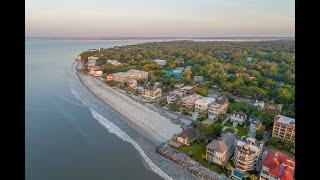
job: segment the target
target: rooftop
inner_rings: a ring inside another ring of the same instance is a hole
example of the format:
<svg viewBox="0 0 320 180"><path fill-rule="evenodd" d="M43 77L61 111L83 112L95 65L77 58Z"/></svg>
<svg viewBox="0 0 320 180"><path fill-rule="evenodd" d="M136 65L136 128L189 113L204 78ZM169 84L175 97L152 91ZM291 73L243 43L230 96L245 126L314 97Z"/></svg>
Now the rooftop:
<svg viewBox="0 0 320 180"><path fill-rule="evenodd" d="M262 162L263 166L268 167L269 169L269 173L273 176L279 177L280 179L281 180L293 180L295 164L295 161L290 157L286 154L279 151L273 150L274 149L269 149L266 156L263 160Z"/></svg>
<svg viewBox="0 0 320 180"><path fill-rule="evenodd" d="M183 130L178 136L179 137L188 138L190 140L195 138L196 136L196 130L192 128L187 128Z"/></svg>
<svg viewBox="0 0 320 180"><path fill-rule="evenodd" d="M275 119L276 119L276 121L284 124L293 125L295 126L295 119L288 117L280 115L277 115Z"/></svg>
<svg viewBox="0 0 320 180"><path fill-rule="evenodd" d="M204 97L198 94L194 93L194 94L184 97L183 96L183 100L196 101L196 100L201 98Z"/></svg>
<svg viewBox="0 0 320 180"><path fill-rule="evenodd" d="M207 148L218 152L224 152L228 151L230 147L234 144L235 140L235 136L232 134L225 134L223 135L222 135L221 139L215 139L210 142L207 146Z"/></svg>
<svg viewBox="0 0 320 180"><path fill-rule="evenodd" d="M196 100L195 104L196 103L199 104L203 104L208 105L215 102L215 99L213 98L207 97L203 97L203 98Z"/></svg>

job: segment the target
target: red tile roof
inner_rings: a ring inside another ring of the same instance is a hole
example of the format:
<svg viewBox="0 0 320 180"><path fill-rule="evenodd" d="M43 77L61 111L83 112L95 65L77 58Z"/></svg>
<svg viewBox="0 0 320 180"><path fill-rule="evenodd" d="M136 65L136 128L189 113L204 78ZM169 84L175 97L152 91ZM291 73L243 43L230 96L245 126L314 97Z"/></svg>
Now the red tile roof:
<svg viewBox="0 0 320 180"><path fill-rule="evenodd" d="M262 163L263 165L264 166L269 168L269 174L271 174L273 176L280 178L280 180L293 180L295 164L295 161L290 157L286 154L272 149L269 149L267 154Z"/></svg>

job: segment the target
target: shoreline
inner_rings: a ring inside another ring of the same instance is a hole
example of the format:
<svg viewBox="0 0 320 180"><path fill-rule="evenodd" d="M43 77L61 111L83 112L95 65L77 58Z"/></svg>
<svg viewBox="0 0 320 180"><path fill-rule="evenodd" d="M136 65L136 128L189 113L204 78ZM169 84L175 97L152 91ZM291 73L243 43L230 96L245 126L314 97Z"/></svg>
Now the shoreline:
<svg viewBox="0 0 320 180"><path fill-rule="evenodd" d="M158 145L172 138L173 135L181 132L182 128L178 125L173 123L172 121L156 112L151 110L146 106L139 103L133 100L129 97L123 93L119 92L106 84L95 78L91 76L86 75L81 72L83 64L81 62L77 61L75 66L76 70L76 74L82 84L95 96L99 99L105 104L110 107L118 113L124 116L130 126L137 130L139 134L147 138L153 142Z"/></svg>

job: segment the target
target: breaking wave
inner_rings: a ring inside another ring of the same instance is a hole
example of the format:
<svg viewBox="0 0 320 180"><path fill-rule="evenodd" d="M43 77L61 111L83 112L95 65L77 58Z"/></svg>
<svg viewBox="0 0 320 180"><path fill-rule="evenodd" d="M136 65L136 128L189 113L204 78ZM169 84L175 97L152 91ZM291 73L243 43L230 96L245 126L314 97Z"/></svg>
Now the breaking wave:
<svg viewBox="0 0 320 180"><path fill-rule="evenodd" d="M91 107L86 102L83 98L82 99L77 91L77 88L74 87L75 83L70 83L71 89L72 94L78 99L87 107L88 107L93 117L102 125L108 130L108 132L113 134L117 136L122 139L122 140L131 144L139 153L145 161L152 171L159 175L161 177L167 180L172 180L172 178L168 175L161 169L152 162L152 161L146 154L136 141L135 141L128 135L117 126L102 115L97 112ZM72 78L77 78L70 81L75 81L79 82L79 80L75 73L76 73L75 70L76 62L73 67L74 67L73 73L69 75Z"/></svg>

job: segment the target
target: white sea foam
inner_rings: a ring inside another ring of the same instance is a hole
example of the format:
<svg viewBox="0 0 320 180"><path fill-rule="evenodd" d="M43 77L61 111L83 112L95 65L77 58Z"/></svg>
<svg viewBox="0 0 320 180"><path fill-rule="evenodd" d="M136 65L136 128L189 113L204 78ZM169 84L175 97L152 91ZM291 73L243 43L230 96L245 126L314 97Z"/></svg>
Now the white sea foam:
<svg viewBox="0 0 320 180"><path fill-rule="evenodd" d="M129 136L117 126L113 123L90 107L86 101L82 98L80 96L77 90L77 88L75 88L76 84L80 81L77 81L78 79L75 74L72 74L70 78L77 78L70 81L71 90L72 94L78 99L86 106L89 108L92 115L96 120L108 130L108 132L114 134L120 138L124 141L129 142L139 153L145 161L152 171L159 175L161 177L167 180L172 180L172 178L164 172L164 171L154 164L139 145L137 142L136 142ZM74 64L75 68L76 64ZM76 73L75 70L74 73Z"/></svg>

